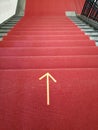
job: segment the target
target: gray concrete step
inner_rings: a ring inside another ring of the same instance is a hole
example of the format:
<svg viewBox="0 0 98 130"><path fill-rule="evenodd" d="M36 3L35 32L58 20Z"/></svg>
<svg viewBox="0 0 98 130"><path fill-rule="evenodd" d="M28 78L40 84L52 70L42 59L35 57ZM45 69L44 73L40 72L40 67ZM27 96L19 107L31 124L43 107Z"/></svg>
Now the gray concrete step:
<svg viewBox="0 0 98 130"><path fill-rule="evenodd" d="M98 30L96 30L88 24L81 20L75 16L69 18L72 20L84 33L85 31L85 35L89 35L89 36L91 40L95 40L96 44L97 47L98 45Z"/></svg>
<svg viewBox="0 0 98 130"><path fill-rule="evenodd" d="M18 23L13 21L10 21L6 22L6 24L14 24Z"/></svg>
<svg viewBox="0 0 98 130"><path fill-rule="evenodd" d="M5 26L12 26L16 25L16 23L5 23Z"/></svg>
<svg viewBox="0 0 98 130"><path fill-rule="evenodd" d="M98 45L98 41L94 44L96 44L97 47Z"/></svg>
<svg viewBox="0 0 98 130"><path fill-rule="evenodd" d="M93 40L98 41L98 36L94 36L92 37L91 35L90 39Z"/></svg>
<svg viewBox="0 0 98 130"><path fill-rule="evenodd" d="M84 28L86 29L81 29L81 30L86 32L87 31L94 31L94 29L92 28L86 28L88 29Z"/></svg>
<svg viewBox="0 0 98 130"><path fill-rule="evenodd" d="M0 33L0 35L1 37L6 36L7 36L7 33Z"/></svg>
<svg viewBox="0 0 98 130"><path fill-rule="evenodd" d="M81 23L83 24L76 24L75 22L75 25L82 26L90 26L86 24Z"/></svg>
<svg viewBox="0 0 98 130"><path fill-rule="evenodd" d="M88 26L81 26L83 27L79 26L79 28L84 29L94 29L92 27Z"/></svg>
<svg viewBox="0 0 98 130"><path fill-rule="evenodd" d="M96 35L98 36L98 32L86 32L85 34L93 36Z"/></svg>
<svg viewBox="0 0 98 130"><path fill-rule="evenodd" d="M11 29L0 29L0 33L8 33L10 30Z"/></svg>
<svg viewBox="0 0 98 130"><path fill-rule="evenodd" d="M10 29L14 27L11 26L2 26L1 29Z"/></svg>
<svg viewBox="0 0 98 130"><path fill-rule="evenodd" d="M7 36L7 34L16 24L17 23L20 21L21 17L15 17L11 18L5 22L0 26L0 41L2 41L3 37L6 36Z"/></svg>

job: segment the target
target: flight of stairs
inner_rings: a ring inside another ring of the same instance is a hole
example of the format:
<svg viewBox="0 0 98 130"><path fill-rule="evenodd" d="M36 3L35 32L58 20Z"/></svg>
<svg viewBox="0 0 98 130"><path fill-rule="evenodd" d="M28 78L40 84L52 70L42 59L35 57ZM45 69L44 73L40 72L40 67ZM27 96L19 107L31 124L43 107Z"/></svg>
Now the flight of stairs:
<svg viewBox="0 0 98 130"><path fill-rule="evenodd" d="M90 36L90 39L94 40L97 47L98 45L98 29L96 29L92 26L86 23L82 20L76 16L71 16L69 17L83 32L84 30L85 34Z"/></svg>
<svg viewBox="0 0 98 130"><path fill-rule="evenodd" d="M62 16L45 16L41 17L27 17L22 18L20 22L5 36L3 41L0 42L0 130L93 130L98 130L98 49L95 45L95 42L92 40L71 21L68 17ZM47 90L50 86L49 98L51 103L47 104ZM49 74L51 75L49 80Z"/></svg>
<svg viewBox="0 0 98 130"><path fill-rule="evenodd" d="M2 41L4 36L7 36L8 32L10 32L13 27L19 22L22 17L23 16L14 16L10 18L6 21L0 25L0 41Z"/></svg>

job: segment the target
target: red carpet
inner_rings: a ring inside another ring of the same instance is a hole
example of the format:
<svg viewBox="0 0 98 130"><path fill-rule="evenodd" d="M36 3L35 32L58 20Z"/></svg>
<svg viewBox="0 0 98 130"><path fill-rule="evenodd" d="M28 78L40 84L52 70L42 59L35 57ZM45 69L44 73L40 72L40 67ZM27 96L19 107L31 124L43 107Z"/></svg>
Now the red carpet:
<svg viewBox="0 0 98 130"><path fill-rule="evenodd" d="M27 129L36 130L66 130L93 130L91 129L97 130L98 128L98 69L83 69L77 68L79 69L52 69L42 70L40 69L36 70L30 69L32 70L25 69L27 70L1 70L0 73L0 79L2 79L0 87L0 129L3 130L29 130ZM50 82L50 106L47 106L46 99L46 80L39 81L39 77L46 73L48 70L57 81L57 83L54 83L51 79Z"/></svg>
<svg viewBox="0 0 98 130"><path fill-rule="evenodd" d="M40 16L36 17L27 17L28 10L29 12L37 14L36 9L37 7L33 8L37 1L33 1L36 2L32 6L34 12L32 12L31 8L26 10L26 15L12 30L8 35L0 44L0 130L98 130L98 49L95 45L94 41L90 41L89 37L84 34L80 29L65 16L59 16L51 17L53 16L43 17ZM48 80L48 76L42 80L38 79L46 73L50 73L55 79L53 82L53 79ZM48 84L50 88L50 105L47 105L47 96ZM47 14L52 14L49 11L50 7L45 9ZM65 9L62 2L63 9L59 8L60 13ZM44 14L44 8L41 13ZM27 8L28 6L28 0L27 2ZM54 12L57 14L59 12ZM58 5L55 6L58 8ZM40 6L43 7L43 5Z"/></svg>
<svg viewBox="0 0 98 130"><path fill-rule="evenodd" d="M62 16L62 15L64 16L65 11L75 11L79 13L81 13L81 11L83 7L85 0L69 0L71 1L67 0L27 0L26 11L26 16L33 16L31 15L36 16L36 15L39 16Z"/></svg>

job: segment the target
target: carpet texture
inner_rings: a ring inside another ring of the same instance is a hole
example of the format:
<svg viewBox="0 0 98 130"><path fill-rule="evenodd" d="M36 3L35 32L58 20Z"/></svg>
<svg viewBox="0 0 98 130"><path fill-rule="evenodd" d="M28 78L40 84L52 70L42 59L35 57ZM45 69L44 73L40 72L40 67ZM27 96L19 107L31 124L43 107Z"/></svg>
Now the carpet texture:
<svg viewBox="0 0 98 130"><path fill-rule="evenodd" d="M81 11L83 7L85 0L69 0L71 1L67 0L27 0L26 9L26 16L32 16L30 15L37 16L35 15L40 16L48 16L46 15L51 16L55 16L53 15L57 16L60 15L58 16L63 16L66 10L67 11L76 11L77 13L81 13Z"/></svg>

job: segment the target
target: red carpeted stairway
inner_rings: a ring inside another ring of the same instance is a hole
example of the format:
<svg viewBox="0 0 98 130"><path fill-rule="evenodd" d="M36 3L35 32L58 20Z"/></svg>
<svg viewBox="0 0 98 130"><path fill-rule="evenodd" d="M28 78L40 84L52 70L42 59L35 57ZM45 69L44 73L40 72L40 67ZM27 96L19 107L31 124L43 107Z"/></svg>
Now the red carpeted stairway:
<svg viewBox="0 0 98 130"><path fill-rule="evenodd" d="M28 17L28 19L25 17L12 29L0 44L0 130L98 130L98 49L95 45L94 41L92 41L73 23L66 17L56 16L54 17L48 16L38 17Z"/></svg>

